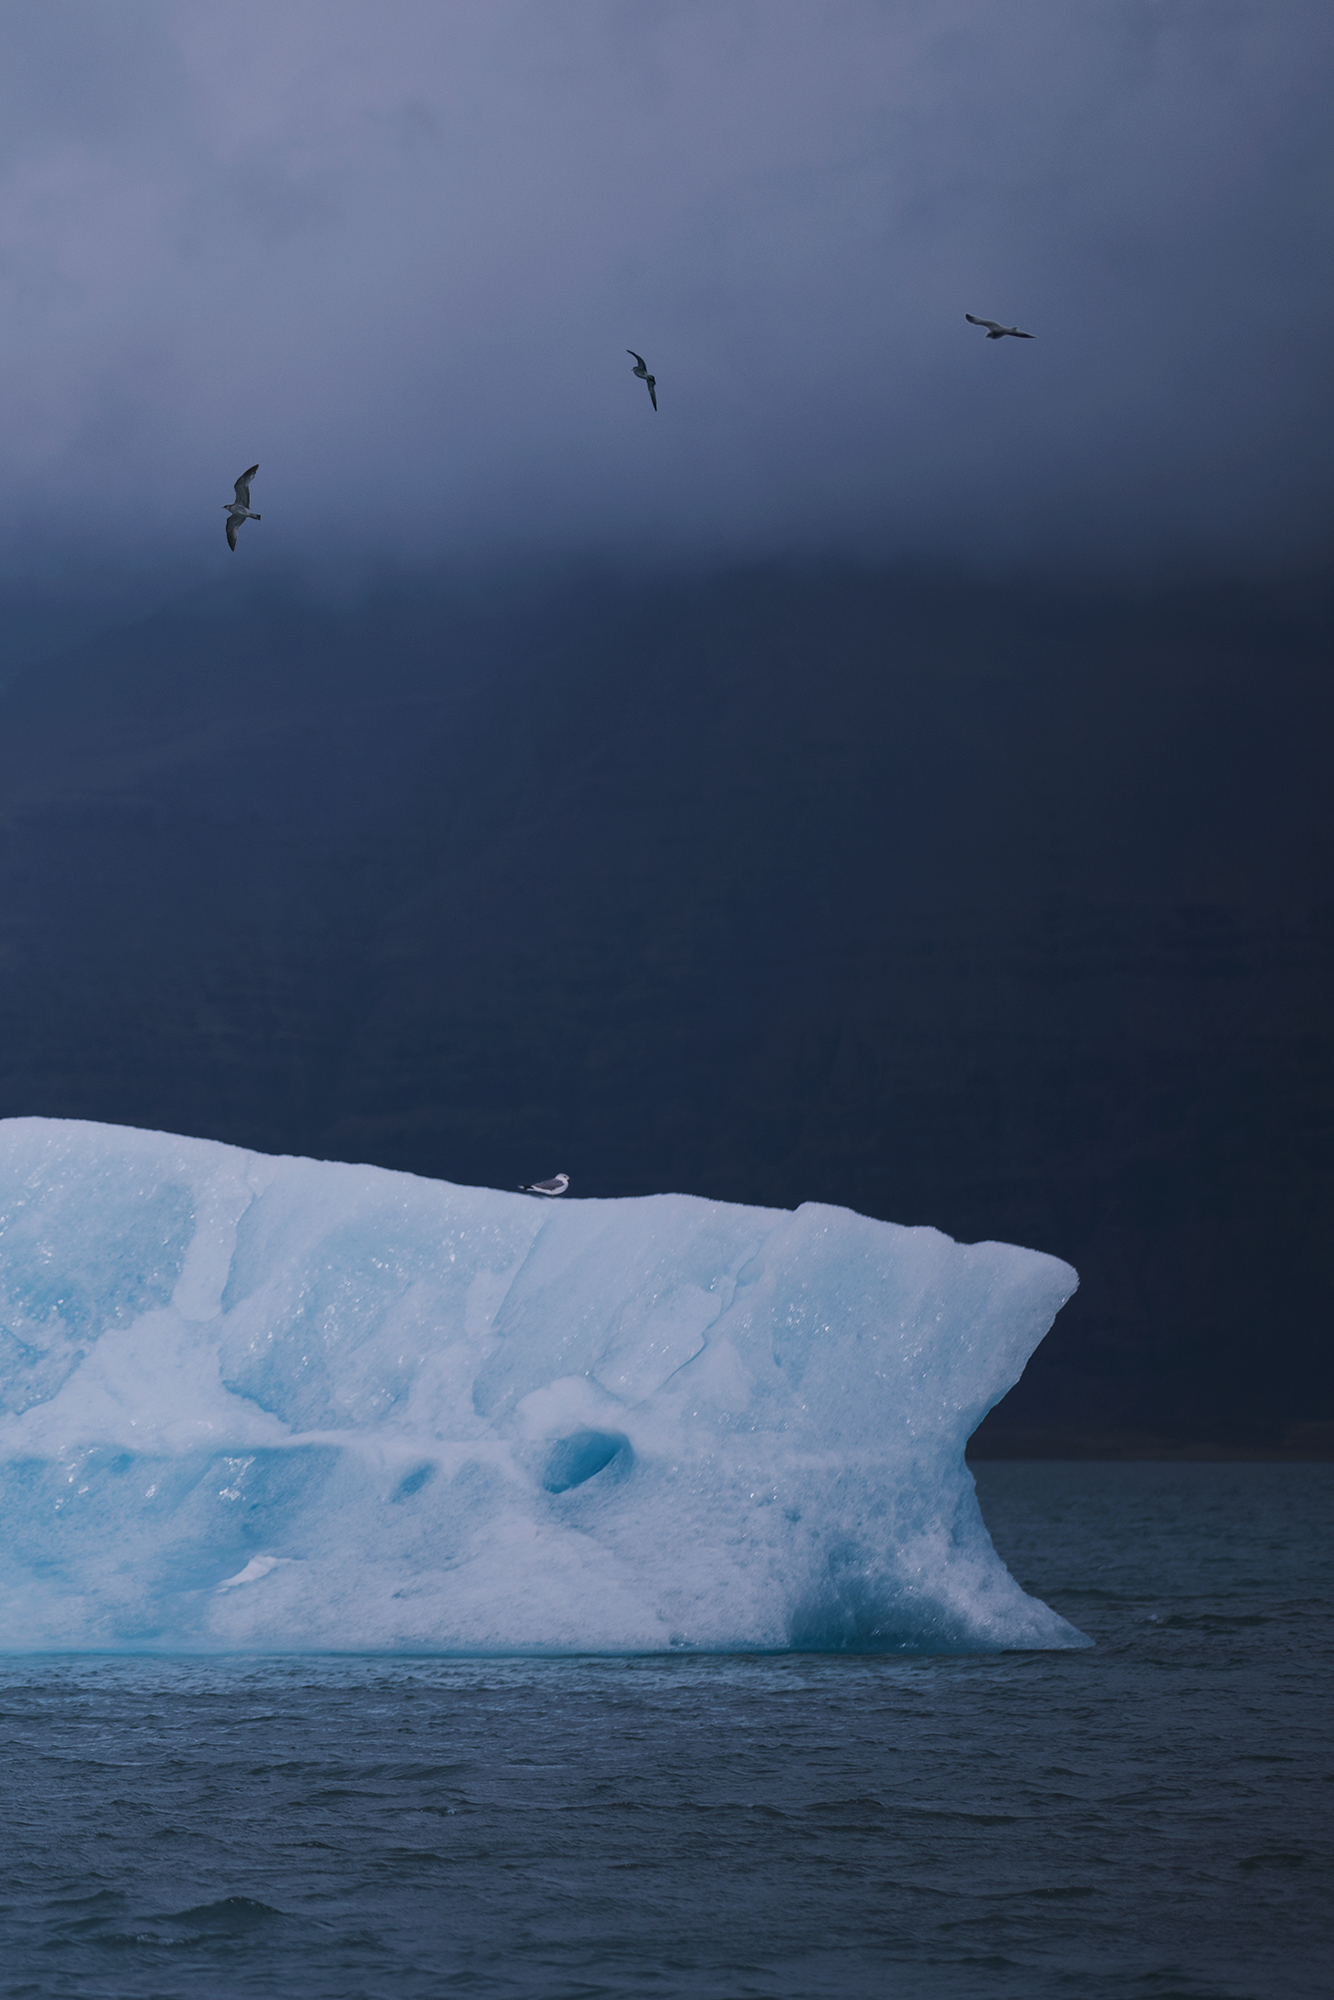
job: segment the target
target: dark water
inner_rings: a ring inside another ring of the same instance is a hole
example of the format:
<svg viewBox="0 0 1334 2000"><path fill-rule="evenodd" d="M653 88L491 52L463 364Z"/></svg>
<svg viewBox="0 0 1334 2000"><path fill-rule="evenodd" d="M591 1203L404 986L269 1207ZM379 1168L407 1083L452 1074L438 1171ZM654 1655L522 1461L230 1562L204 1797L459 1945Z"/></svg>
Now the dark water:
<svg viewBox="0 0 1334 2000"><path fill-rule="evenodd" d="M1326 1995L1334 1985L1329 1948L1334 1757L1328 1724L1334 1467L995 1464L977 1468L986 1515L1015 1573L1098 1640L1092 1652L910 1660L803 1656L499 1662L367 1659L10 1658L0 1662L4 1738L0 1994L211 2000L429 1996L1069 1996L1074 2000Z"/></svg>

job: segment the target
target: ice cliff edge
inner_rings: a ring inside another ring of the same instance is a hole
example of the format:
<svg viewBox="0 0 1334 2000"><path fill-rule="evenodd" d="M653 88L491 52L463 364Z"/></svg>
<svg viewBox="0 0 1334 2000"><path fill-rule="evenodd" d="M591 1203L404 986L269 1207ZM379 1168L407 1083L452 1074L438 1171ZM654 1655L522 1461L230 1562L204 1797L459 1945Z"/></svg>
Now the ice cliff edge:
<svg viewBox="0 0 1334 2000"><path fill-rule="evenodd" d="M966 1437L1014 1380L1078 1281L1058 1259L1003 1244L970 1245L813 1203L790 1213L677 1196L548 1202L371 1168L257 1155L212 1142L74 1121L0 1121L0 1648L415 1649L467 1652L786 1648L938 1651L1079 1645L1081 1634L1015 1583L992 1549L962 1456Z"/></svg>

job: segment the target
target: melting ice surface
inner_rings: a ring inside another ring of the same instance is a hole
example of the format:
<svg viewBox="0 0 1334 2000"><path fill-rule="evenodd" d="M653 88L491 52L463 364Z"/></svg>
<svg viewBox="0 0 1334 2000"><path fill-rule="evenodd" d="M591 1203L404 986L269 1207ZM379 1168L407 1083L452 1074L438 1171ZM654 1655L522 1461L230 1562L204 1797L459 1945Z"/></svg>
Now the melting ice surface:
<svg viewBox="0 0 1334 2000"><path fill-rule="evenodd" d="M409 1649L469 1652L788 1648L940 1651L1081 1644L1075 1628L1017 1586L992 1549L963 1459L964 1440L1016 1377L1077 1281L1055 1258L997 1243L961 1246L931 1228L900 1228L833 1207L753 1209L684 1196L550 1202L356 1166L260 1156L211 1142L77 1122L19 1119L0 1122L0 1645L8 1648Z"/></svg>

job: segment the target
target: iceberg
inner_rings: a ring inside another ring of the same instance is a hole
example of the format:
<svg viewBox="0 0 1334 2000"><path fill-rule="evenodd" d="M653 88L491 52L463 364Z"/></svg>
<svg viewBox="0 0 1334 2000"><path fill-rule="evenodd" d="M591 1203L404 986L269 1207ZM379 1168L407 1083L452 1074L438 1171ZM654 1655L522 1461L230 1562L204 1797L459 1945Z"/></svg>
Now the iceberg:
<svg viewBox="0 0 1334 2000"><path fill-rule="evenodd" d="M827 1205L765 1210L684 1196L547 1201L361 1166L259 1155L213 1142L88 1123L25 1118L0 1123L0 1648L24 1649L401 1650L465 1653L787 1649L932 1652L1081 1645L1082 1634L1015 1583L991 1546L962 1453L967 1436L1013 1382L1078 1279L1056 1258L995 1242L961 1246L932 1228L895 1226Z"/></svg>

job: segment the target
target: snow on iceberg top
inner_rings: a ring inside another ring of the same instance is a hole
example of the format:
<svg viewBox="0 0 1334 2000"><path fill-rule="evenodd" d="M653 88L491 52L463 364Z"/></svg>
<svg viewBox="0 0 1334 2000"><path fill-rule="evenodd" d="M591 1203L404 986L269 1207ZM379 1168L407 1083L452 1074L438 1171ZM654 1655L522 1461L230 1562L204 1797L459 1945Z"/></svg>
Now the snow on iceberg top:
<svg viewBox="0 0 1334 2000"><path fill-rule="evenodd" d="M1058 1259L997 1243L961 1246L931 1228L900 1228L833 1207L754 1209L679 1195L551 1202L370 1168L257 1155L216 1143L70 1121L0 1121L0 1465L8 1544L0 1558L0 1644L611 1650L808 1646L922 1650L1080 1643L1075 1630L1016 1586L992 1551L962 1458L966 1437L1014 1380L1078 1280Z"/></svg>

